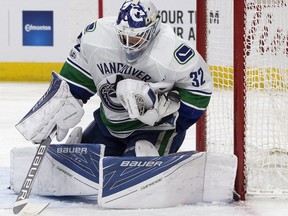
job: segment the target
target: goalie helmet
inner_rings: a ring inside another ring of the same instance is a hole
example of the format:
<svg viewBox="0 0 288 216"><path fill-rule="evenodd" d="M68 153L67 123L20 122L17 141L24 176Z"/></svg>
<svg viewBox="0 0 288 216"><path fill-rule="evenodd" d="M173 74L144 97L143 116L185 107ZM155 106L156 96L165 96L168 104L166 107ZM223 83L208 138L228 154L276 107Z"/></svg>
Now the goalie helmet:
<svg viewBox="0 0 288 216"><path fill-rule="evenodd" d="M159 31L160 25L158 12L156 8L150 0L126 0L123 4L121 8L116 21L117 37L120 44L124 50L128 62L132 63L136 61L148 46L155 37Z"/></svg>

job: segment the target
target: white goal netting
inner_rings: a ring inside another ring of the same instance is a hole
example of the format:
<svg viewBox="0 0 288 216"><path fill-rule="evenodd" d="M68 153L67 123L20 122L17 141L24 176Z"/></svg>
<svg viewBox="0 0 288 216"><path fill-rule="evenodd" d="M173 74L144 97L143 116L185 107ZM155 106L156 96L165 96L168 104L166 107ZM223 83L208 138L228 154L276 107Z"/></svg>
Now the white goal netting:
<svg viewBox="0 0 288 216"><path fill-rule="evenodd" d="M246 186L247 194L256 194L278 196L288 196L288 0L245 0L245 34L244 38L245 54L245 84L246 88L245 109L245 152L246 158L245 162ZM207 0L207 61L214 77L214 92L207 113L207 150L219 152L233 152L233 132L234 128L233 121L234 116L233 109L233 74L237 72L233 70L233 0Z"/></svg>

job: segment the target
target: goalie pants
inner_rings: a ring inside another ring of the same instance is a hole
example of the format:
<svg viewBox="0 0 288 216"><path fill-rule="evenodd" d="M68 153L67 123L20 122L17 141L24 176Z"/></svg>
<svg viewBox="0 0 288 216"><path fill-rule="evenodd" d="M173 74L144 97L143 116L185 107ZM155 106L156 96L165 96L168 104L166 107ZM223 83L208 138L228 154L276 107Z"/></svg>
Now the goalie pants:
<svg viewBox="0 0 288 216"><path fill-rule="evenodd" d="M186 131L177 134L175 130L158 131L160 130L139 130L134 132L126 138L119 138L111 135L102 121L100 117L100 111L98 108L94 113L94 119L91 124L87 127L83 133L82 139L82 143L88 143L101 144L105 145L105 156L135 156L135 143L140 140L146 140L152 143L156 148L161 156L177 152L184 140L186 133Z"/></svg>

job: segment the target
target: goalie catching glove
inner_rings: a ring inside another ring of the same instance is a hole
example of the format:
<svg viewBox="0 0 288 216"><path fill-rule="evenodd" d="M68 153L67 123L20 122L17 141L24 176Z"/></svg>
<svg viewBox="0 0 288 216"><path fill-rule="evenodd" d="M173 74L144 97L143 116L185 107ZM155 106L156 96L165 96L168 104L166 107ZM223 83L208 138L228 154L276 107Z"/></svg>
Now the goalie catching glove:
<svg viewBox="0 0 288 216"><path fill-rule="evenodd" d="M130 79L126 79L118 82L116 91L117 97L120 101L123 106L128 112L130 119L137 119L148 125L153 126L161 124L166 122L174 116L177 112L180 106L180 99L179 95L177 91L171 91L173 83L164 82L152 83L148 83L141 81ZM175 120L169 124L175 124Z"/></svg>
<svg viewBox="0 0 288 216"><path fill-rule="evenodd" d="M84 114L84 111L82 107L82 101L75 99L71 93L67 82L63 80L60 76L53 72L52 75L52 79L49 87L46 93L42 97L34 106L24 117L16 126L19 131L26 139L35 143L39 143L43 140L47 138L55 127L57 127L56 137L58 141L62 141L67 134L69 129L72 128L78 124Z"/></svg>

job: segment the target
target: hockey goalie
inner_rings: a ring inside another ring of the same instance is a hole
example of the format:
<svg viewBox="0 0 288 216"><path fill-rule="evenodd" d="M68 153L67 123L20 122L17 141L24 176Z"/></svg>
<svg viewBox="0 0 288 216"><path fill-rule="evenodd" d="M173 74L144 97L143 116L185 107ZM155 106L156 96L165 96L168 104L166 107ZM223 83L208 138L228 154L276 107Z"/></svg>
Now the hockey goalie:
<svg viewBox="0 0 288 216"><path fill-rule="evenodd" d="M176 36L169 25L161 23L157 8L148 0L126 0L120 9L117 17L99 19L86 27L77 38L77 42L71 51L59 74L53 72L49 89L30 111L15 127L28 140L37 145L30 148L12 149L11 154L11 188L19 193L26 174L32 174L31 164L33 156L39 152L39 148L45 140L47 152L41 152L43 157L41 168L37 167L37 176L31 187L32 193L44 196L81 196L86 195L97 196L99 205L106 208L157 208L204 202L232 200L237 164L237 158L233 155L227 155L203 152L179 152L188 128L197 122L208 106L213 88L213 80L207 65L191 43ZM84 114L84 105L96 94L101 100L101 105L94 111L92 122L83 130L77 126ZM53 137L59 142L64 144L53 144Z"/></svg>

